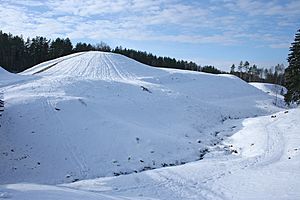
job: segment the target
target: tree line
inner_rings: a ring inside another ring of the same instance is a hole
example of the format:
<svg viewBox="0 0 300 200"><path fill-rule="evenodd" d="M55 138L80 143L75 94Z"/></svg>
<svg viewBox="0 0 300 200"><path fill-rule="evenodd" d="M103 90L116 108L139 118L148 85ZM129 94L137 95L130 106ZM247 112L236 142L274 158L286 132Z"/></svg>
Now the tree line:
<svg viewBox="0 0 300 200"><path fill-rule="evenodd" d="M4 33L0 30L0 66L1 66L8 71L15 73L23 71L35 65L45 61L53 59L73 53L85 51L98 51L111 52L121 54L145 64L156 67L171 68L186 70L200 71L217 74L224 73L213 66L200 66L195 63L182 60L177 60L174 58L157 56L146 52L123 48L120 46L113 49L105 43L101 42L95 45L79 42L74 47L69 38L58 38L51 40L44 37L38 36L32 39L28 38L25 41L22 36L14 36L11 34Z"/></svg>
<svg viewBox="0 0 300 200"><path fill-rule="evenodd" d="M57 38L53 40L48 39L44 37L37 36L31 39L27 38L25 41L22 36L14 36L11 34L4 33L0 30L0 66L7 70L11 72L16 73L23 71L35 65L45 61L53 59L73 53L77 52L94 50L103 51L111 51L109 46L102 42L98 44L94 45L79 42L74 47L69 38Z"/></svg>
<svg viewBox="0 0 300 200"><path fill-rule="evenodd" d="M114 50L113 48L111 52L121 54L145 64L156 67L167 68L171 68L185 70L198 71L216 74L227 73L218 69L213 66L204 66L202 67L193 62L190 61L190 62L182 60L177 60L174 58L158 56L151 54L153 53L148 53L145 51L139 51L132 49L121 48L123 47L121 46L117 46Z"/></svg>
<svg viewBox="0 0 300 200"><path fill-rule="evenodd" d="M74 47L69 38L58 38L51 40L44 37L38 36L32 39L28 38L25 41L22 36L14 36L9 33L3 33L0 29L0 66L10 72L17 73L25 70L35 65L45 61L78 52L95 50L93 51L100 51L111 52L121 54L145 64L156 67L173 68L185 70L189 70L198 71L216 74L227 73L218 69L213 66L200 66L195 63L182 60L177 60L174 58L157 56L146 52L123 48L120 46L113 49L105 43L101 42L95 45L79 42ZM282 64L279 64L274 67L268 68L261 68L254 64L252 65L247 61L242 61L237 65L233 64L231 67L230 73L248 82L263 82L274 83L286 86L288 90L285 99L288 103L295 102L300 105L300 28L296 33L294 42L291 43L290 52L288 56L289 65L286 69Z"/></svg>
<svg viewBox="0 0 300 200"><path fill-rule="evenodd" d="M255 64L251 65L248 61L243 62L242 60L238 65L232 64L231 68L230 73L248 82L262 82L283 85L285 84L285 66L282 64L278 64L274 67L267 68L259 67Z"/></svg>
<svg viewBox="0 0 300 200"><path fill-rule="evenodd" d="M281 63L272 68L267 69L257 67L255 64L251 66L249 62L245 60L245 62L241 61L237 67L234 63L231 67L230 73L235 75L239 77L248 82L253 81L274 83L282 85L287 88L287 92L284 96L286 103L289 105L293 103L300 105L300 29L296 32L294 40L291 44L289 50L290 52L287 59L288 65L286 69Z"/></svg>
<svg viewBox="0 0 300 200"><path fill-rule="evenodd" d="M25 41L22 36L14 36L11 34L4 33L0 30L0 66L11 72L17 73L25 70L35 65L45 61L53 59L73 53L85 51L100 51L111 52L121 54L145 64L156 67L171 68L186 70L198 71L216 74L228 73L218 69L213 66L201 66L191 61L177 60L174 58L158 56L142 51L138 51L133 49L129 49L118 46L113 49L105 43L101 42L95 45L79 42L74 47L69 38L58 38L51 40L44 37L38 36L32 39L28 38ZM284 65L277 65L274 70L272 68L266 69L262 68L258 68L255 64L251 66L248 61L242 62L237 67L233 63L230 73L235 75L248 82L254 81L259 82L277 83L283 85L284 83Z"/></svg>

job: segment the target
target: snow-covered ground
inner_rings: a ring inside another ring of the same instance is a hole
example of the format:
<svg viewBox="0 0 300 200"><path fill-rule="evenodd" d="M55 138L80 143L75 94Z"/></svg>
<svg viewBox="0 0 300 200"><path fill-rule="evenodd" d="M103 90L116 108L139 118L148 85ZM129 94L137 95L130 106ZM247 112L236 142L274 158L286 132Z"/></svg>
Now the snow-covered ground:
<svg viewBox="0 0 300 200"><path fill-rule="evenodd" d="M273 104L274 98L269 94L262 91L231 75L217 75L195 72L154 68L141 64L126 57L110 53L88 52L75 54L40 64L0 84L1 90L4 91L5 110L0 120L0 198L29 199L36 197L44 199L188 199L243 199L261 197L268 199L274 193L279 198L299 197L295 186L300 183L297 168L299 161L297 146L300 145L296 132L299 119L299 108L283 114L282 109ZM284 174L290 176L291 182L285 183ZM279 111L275 118L268 115ZM289 169L281 173L285 166ZM289 125L288 134L283 134L287 129ZM284 181L282 188L279 181Z"/></svg>
<svg viewBox="0 0 300 200"><path fill-rule="evenodd" d="M20 82L28 80L33 77L27 76L19 76L15 74L10 73L4 69L0 66L0 93L1 91L2 90L4 86L13 84L14 83Z"/></svg>
<svg viewBox="0 0 300 200"><path fill-rule="evenodd" d="M276 95L278 96L282 95L281 96L287 93L287 89L283 86L275 84L267 83L252 82L248 83L259 89L269 94L269 95L276 96Z"/></svg>
<svg viewBox="0 0 300 200"><path fill-rule="evenodd" d="M256 82L252 82L248 84L250 84L255 87L263 91L273 97L273 104L279 107L285 107L286 105L285 100L284 102L284 97L283 95L287 93L287 89L283 86L277 84L263 83Z"/></svg>
<svg viewBox="0 0 300 200"><path fill-rule="evenodd" d="M299 189L300 179L300 136L299 132L300 128L300 108L287 111L283 111L273 115L253 118L249 118L245 120L234 120L226 122L232 125L239 124L243 126L235 134L224 141L224 145L233 150L237 150L237 154L221 154L216 151L211 152L205 159L179 166L162 168L143 172L135 174L81 181L74 183L55 186L24 183L10 184L0 186L0 197L19 200L38 199L96 199L198 199L300 199L300 193Z"/></svg>

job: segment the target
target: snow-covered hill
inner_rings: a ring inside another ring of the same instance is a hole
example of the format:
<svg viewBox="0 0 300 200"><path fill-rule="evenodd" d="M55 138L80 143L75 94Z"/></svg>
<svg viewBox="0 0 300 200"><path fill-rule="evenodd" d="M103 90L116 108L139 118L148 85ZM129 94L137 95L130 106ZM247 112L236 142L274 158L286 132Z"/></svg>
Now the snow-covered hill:
<svg viewBox="0 0 300 200"><path fill-rule="evenodd" d="M5 111L0 119L0 183L32 182L37 183L59 183L70 182L84 179L132 173L164 166L177 165L196 160L202 159L204 154L212 149L236 128L223 122L230 120L267 114L281 110L272 104L273 99L262 91L231 75L215 75L197 72L161 69L144 65L126 57L117 54L98 52L85 52L71 55L40 64L18 75L18 81L14 83L6 82L0 89L4 91Z"/></svg>

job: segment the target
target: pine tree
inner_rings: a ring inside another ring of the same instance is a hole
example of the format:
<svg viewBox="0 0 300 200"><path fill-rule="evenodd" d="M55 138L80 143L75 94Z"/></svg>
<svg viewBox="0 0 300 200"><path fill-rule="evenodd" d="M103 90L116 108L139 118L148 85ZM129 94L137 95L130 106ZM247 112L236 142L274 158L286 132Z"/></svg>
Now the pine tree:
<svg viewBox="0 0 300 200"><path fill-rule="evenodd" d="M235 64L232 64L230 72L232 74L234 74L235 70Z"/></svg>
<svg viewBox="0 0 300 200"><path fill-rule="evenodd" d="M51 42L49 52L51 60L52 59L67 55L71 53L73 48L72 44L69 38L64 39L58 38L57 39Z"/></svg>
<svg viewBox="0 0 300 200"><path fill-rule="evenodd" d="M290 48L290 52L287 59L289 64L285 71L286 87L288 90L287 94L285 96L285 101L289 104L292 102L297 102L295 103L300 104L300 28L296 33L294 42L292 43Z"/></svg>
<svg viewBox="0 0 300 200"><path fill-rule="evenodd" d="M240 61L240 64L238 65L239 77L240 78L242 78L242 73L243 65L243 61Z"/></svg>
<svg viewBox="0 0 300 200"><path fill-rule="evenodd" d="M247 61L246 60L243 66L245 70L245 75L244 79L245 81L249 81L249 77L248 72L249 74L249 69L250 63Z"/></svg>

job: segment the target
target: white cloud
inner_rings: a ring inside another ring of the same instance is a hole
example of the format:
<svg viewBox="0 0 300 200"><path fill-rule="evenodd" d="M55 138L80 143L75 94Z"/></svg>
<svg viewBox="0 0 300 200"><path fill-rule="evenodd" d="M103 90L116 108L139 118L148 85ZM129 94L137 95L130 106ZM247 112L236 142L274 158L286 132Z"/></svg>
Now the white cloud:
<svg viewBox="0 0 300 200"><path fill-rule="evenodd" d="M236 44L251 40L270 43L266 45L274 48L274 44L285 41L289 41L290 38L285 35L278 35L278 31L271 30L270 27L291 27L295 26L295 19L299 19L300 1L289 1L283 4L275 0L266 2L255 0L223 0L223 4L215 0L211 0L209 4L196 1L188 4L183 1L173 0L155 0L151 1L129 0L103 0L99 1L95 0L50 0L44 1L22 0L12 1L4 0L0 7L1 16L0 21L0 26L3 31L30 36L41 35L49 37L66 36L75 39L85 38L99 40L108 38L113 39L142 40L152 40L191 43L214 43L226 45L232 44ZM277 16L270 20L269 16ZM42 4L43 8L39 8ZM258 15L261 17L254 17Z"/></svg>
<svg viewBox="0 0 300 200"><path fill-rule="evenodd" d="M290 45L289 43L277 43L275 44L270 44L269 46L272 48L280 48L287 49L291 46Z"/></svg>
<svg viewBox="0 0 300 200"><path fill-rule="evenodd" d="M43 1L27 0L14 0L13 3L18 5L25 6L36 7L40 6L44 6L44 2ZM8 3L12 2L9 0L3 0L3 2Z"/></svg>
<svg viewBox="0 0 300 200"><path fill-rule="evenodd" d="M262 0L223 0L226 8L236 12L242 12L248 15L255 16L255 15L259 15L276 16L274 15L283 16L299 16L300 5L300 1L296 0L286 0L288 1L272 0L268 1Z"/></svg>

